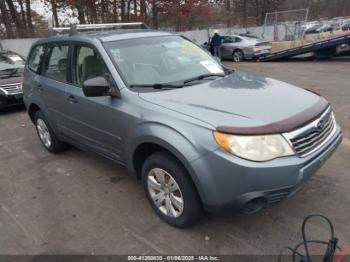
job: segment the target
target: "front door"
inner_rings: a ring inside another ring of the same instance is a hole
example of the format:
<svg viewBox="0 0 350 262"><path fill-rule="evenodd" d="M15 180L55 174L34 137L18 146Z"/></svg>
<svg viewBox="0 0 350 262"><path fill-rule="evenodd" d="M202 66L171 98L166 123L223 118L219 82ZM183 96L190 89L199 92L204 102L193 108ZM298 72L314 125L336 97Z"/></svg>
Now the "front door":
<svg viewBox="0 0 350 262"><path fill-rule="evenodd" d="M233 46L235 41L235 37L231 36L225 36L223 39L222 44L220 49L221 51L221 56L224 58L231 58L232 56L233 51L234 47Z"/></svg>
<svg viewBox="0 0 350 262"><path fill-rule="evenodd" d="M82 87L84 81L96 77L109 75L109 71L96 49L90 46L76 44L72 53L72 74L71 78L72 82L66 90L66 111L70 113L66 115L65 124L65 134L79 143L89 147L98 152L114 160L120 161L121 139L120 135L122 131L121 121L120 120L121 114L118 110L122 102L121 99L113 98L109 96L97 97L86 97L83 92Z"/></svg>

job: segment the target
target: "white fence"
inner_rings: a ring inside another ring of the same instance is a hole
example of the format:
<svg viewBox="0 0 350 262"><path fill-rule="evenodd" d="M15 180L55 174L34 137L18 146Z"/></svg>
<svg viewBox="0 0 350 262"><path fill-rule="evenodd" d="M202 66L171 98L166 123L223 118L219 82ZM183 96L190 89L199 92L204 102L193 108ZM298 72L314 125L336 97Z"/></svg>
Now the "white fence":
<svg viewBox="0 0 350 262"><path fill-rule="evenodd" d="M32 44L38 40L40 38L27 38L25 39L10 39L0 40L2 46L4 50L10 50L18 53L25 57L27 57L29 51Z"/></svg>
<svg viewBox="0 0 350 262"><path fill-rule="evenodd" d="M10 39L0 40L2 45L5 50L11 50L17 52L25 57L27 56L31 46L34 42L38 40L38 38L29 38L27 39ZM181 32L181 34L187 37L198 44L202 44L208 40L208 36L213 34L215 29L206 29L204 30L200 30ZM263 27L262 26L258 27L251 27L246 29L244 28L235 28L217 29L221 35L234 34L246 33L248 31L253 34L257 35L258 37L262 37L263 31ZM264 39L272 41L274 37L274 26L269 26L265 28L265 32ZM284 38L285 32L285 28L282 26L278 26L278 35L280 39Z"/></svg>
<svg viewBox="0 0 350 262"><path fill-rule="evenodd" d="M272 26L267 26L264 33L264 27L260 26L258 27L241 28L235 27L231 28L217 29L220 35L241 34L247 33L248 32L257 36L265 39L269 41L273 41L274 39L274 27ZM210 29L206 30L201 30L181 32L181 34L185 35L185 36L198 44L201 44L207 41L208 41L208 36L213 34L215 30L216 29ZM284 26L282 25L277 26L278 32L277 34L280 40L284 39L286 34L286 30Z"/></svg>

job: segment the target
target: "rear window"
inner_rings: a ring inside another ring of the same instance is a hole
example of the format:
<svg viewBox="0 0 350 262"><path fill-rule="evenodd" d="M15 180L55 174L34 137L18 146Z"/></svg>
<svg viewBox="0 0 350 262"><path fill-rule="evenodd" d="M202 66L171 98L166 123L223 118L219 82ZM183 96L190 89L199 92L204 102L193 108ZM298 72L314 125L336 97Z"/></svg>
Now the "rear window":
<svg viewBox="0 0 350 262"><path fill-rule="evenodd" d="M69 45L67 44L52 44L50 45L49 45L47 53L48 59L47 65L45 69L45 76L46 76L55 80L63 82L67 82L67 73L68 57Z"/></svg>
<svg viewBox="0 0 350 262"><path fill-rule="evenodd" d="M40 73L43 60L44 56L44 46L40 45L38 45L32 49L32 51L29 56L28 61L28 66L30 70L36 73Z"/></svg>

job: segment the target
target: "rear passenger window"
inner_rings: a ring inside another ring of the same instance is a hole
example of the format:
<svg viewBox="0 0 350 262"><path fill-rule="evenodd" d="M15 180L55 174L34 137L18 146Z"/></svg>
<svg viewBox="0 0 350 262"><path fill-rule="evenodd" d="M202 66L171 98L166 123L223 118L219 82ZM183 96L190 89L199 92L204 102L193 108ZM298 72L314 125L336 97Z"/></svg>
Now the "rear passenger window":
<svg viewBox="0 0 350 262"><path fill-rule="evenodd" d="M73 83L81 87L84 81L92 78L101 76L102 78L108 71L103 60L97 51L90 47L84 46L77 46L75 50L75 54L73 68Z"/></svg>
<svg viewBox="0 0 350 262"><path fill-rule="evenodd" d="M31 53L28 59L28 65L29 69L36 73L40 73L41 72L42 64L44 56L44 46L40 45L33 48Z"/></svg>
<svg viewBox="0 0 350 262"><path fill-rule="evenodd" d="M234 43L235 41L234 42L234 37L227 36L225 37L224 38L223 43Z"/></svg>
<svg viewBox="0 0 350 262"><path fill-rule="evenodd" d="M67 82L67 75L68 57L69 45L65 44L51 44L48 48L47 54L48 58L48 60L46 64L45 73L46 76L55 80L63 82Z"/></svg>

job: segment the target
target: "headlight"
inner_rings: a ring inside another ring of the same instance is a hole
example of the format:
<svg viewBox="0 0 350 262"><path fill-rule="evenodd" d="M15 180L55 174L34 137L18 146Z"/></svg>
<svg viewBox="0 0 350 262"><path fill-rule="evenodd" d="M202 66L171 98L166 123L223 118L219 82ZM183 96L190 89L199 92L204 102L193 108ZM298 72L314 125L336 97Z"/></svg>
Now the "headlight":
<svg viewBox="0 0 350 262"><path fill-rule="evenodd" d="M214 136L218 144L225 150L239 157L250 160L255 161L266 161L274 159L282 156L295 155L291 147L282 135L258 135L254 136L234 135L227 134L218 132L214 132Z"/></svg>

